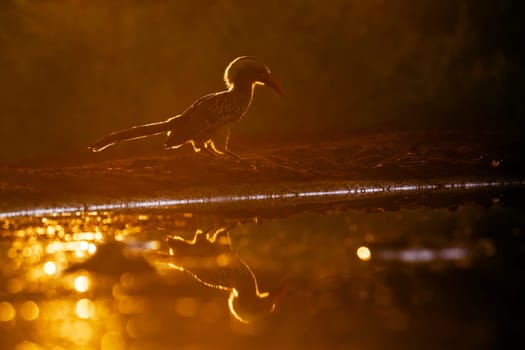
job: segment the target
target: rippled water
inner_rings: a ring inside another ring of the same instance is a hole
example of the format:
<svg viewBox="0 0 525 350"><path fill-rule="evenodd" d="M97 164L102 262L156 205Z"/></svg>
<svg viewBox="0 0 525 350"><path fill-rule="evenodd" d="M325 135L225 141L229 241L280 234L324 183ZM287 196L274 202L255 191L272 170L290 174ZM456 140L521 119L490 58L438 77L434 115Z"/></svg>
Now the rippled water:
<svg viewBox="0 0 525 350"><path fill-rule="evenodd" d="M0 349L235 349L300 348L317 349L496 348L524 330L522 303L524 270L518 265L525 246L524 238L525 218L518 199L508 203L506 195L497 193L471 203L448 202L431 208L421 204L399 207L392 198L385 205L356 209L340 203L290 210L283 209L244 213L206 213L153 209L134 211L98 211L6 218L1 220L0 263Z"/></svg>

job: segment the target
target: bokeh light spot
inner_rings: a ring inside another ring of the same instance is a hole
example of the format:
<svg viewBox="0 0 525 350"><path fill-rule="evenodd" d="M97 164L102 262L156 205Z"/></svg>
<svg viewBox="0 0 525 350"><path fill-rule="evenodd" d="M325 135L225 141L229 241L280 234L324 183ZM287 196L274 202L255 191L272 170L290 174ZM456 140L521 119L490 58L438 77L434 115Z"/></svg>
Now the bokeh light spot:
<svg viewBox="0 0 525 350"><path fill-rule="evenodd" d="M77 277L76 277L74 281L74 286L77 291L82 293L87 291L89 288L89 280L87 276L82 275Z"/></svg>
<svg viewBox="0 0 525 350"><path fill-rule="evenodd" d="M227 254L221 254L217 256L216 261L219 266L227 266L229 264L230 260Z"/></svg>
<svg viewBox="0 0 525 350"><path fill-rule="evenodd" d="M45 273L48 275L53 275L56 273L57 269L55 262L49 261L45 263L43 268Z"/></svg>
<svg viewBox="0 0 525 350"><path fill-rule="evenodd" d="M371 258L371 252L369 248L364 246L362 246L357 249L356 253L359 259L365 261L369 261Z"/></svg>
<svg viewBox="0 0 525 350"><path fill-rule="evenodd" d="M24 320L31 321L35 320L38 317L39 313L39 308L37 304L33 301L26 301L21 305L19 310L20 314L20 315Z"/></svg>
<svg viewBox="0 0 525 350"><path fill-rule="evenodd" d="M89 243L88 247L88 251L90 254L94 254L97 250L97 246L93 243Z"/></svg>
<svg viewBox="0 0 525 350"><path fill-rule="evenodd" d="M91 300L87 299L82 299L77 302L76 307L76 313L80 318L84 319L88 319L93 317L95 313L95 306L94 304Z"/></svg>
<svg viewBox="0 0 525 350"><path fill-rule="evenodd" d="M10 303L6 302L0 302L0 322L6 322L10 321L15 318L16 312L14 308Z"/></svg>

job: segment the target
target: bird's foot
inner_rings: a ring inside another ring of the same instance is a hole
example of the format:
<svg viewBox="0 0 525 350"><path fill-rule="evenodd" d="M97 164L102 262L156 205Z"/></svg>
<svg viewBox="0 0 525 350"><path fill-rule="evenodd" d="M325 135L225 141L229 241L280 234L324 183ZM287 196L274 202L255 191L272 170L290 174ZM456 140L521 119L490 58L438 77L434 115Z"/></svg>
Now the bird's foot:
<svg viewBox="0 0 525 350"><path fill-rule="evenodd" d="M257 159L251 158L241 158L237 160L238 163L244 167L248 168L255 171L256 170L258 170L260 163Z"/></svg>
<svg viewBox="0 0 525 350"><path fill-rule="evenodd" d="M223 153L238 161L239 162L243 162L248 160L249 159L243 158L228 150L224 150Z"/></svg>
<svg viewBox="0 0 525 350"><path fill-rule="evenodd" d="M258 160L239 156L232 152L227 149L223 149L219 150L212 144L205 144L204 148L207 152L209 154L217 158L219 157L221 158L228 157L240 165L246 166L253 170L257 170L257 161Z"/></svg>

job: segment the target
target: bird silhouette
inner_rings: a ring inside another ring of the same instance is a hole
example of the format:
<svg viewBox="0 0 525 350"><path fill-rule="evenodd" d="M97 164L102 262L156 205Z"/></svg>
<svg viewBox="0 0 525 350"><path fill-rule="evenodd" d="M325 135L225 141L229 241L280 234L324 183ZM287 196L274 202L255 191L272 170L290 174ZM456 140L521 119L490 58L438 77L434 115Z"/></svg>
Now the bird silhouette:
<svg viewBox="0 0 525 350"><path fill-rule="evenodd" d="M231 130L245 114L252 102L255 85L267 85L285 97L284 90L278 81L271 73L268 67L251 56L243 56L235 59L226 67L224 74L224 80L226 84L227 90L207 95L202 97L196 101L182 113L165 121L137 126L114 132L94 142L89 148L95 152L101 151L121 141L137 139L157 134L167 133L165 144L166 149L173 149L178 148L185 144L190 144L195 152L199 152L202 148L214 156L222 156L227 155L238 159L242 159L227 149Z"/></svg>

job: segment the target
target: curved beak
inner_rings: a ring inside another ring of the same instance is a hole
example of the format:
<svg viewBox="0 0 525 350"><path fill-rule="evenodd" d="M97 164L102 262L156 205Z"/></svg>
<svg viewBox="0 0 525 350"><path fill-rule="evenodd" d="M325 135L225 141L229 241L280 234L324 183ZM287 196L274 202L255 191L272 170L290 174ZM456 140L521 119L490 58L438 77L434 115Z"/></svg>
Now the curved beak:
<svg viewBox="0 0 525 350"><path fill-rule="evenodd" d="M281 96L286 97L286 94L279 81L269 72L267 72L264 76L262 80L262 83L269 86L279 93Z"/></svg>

